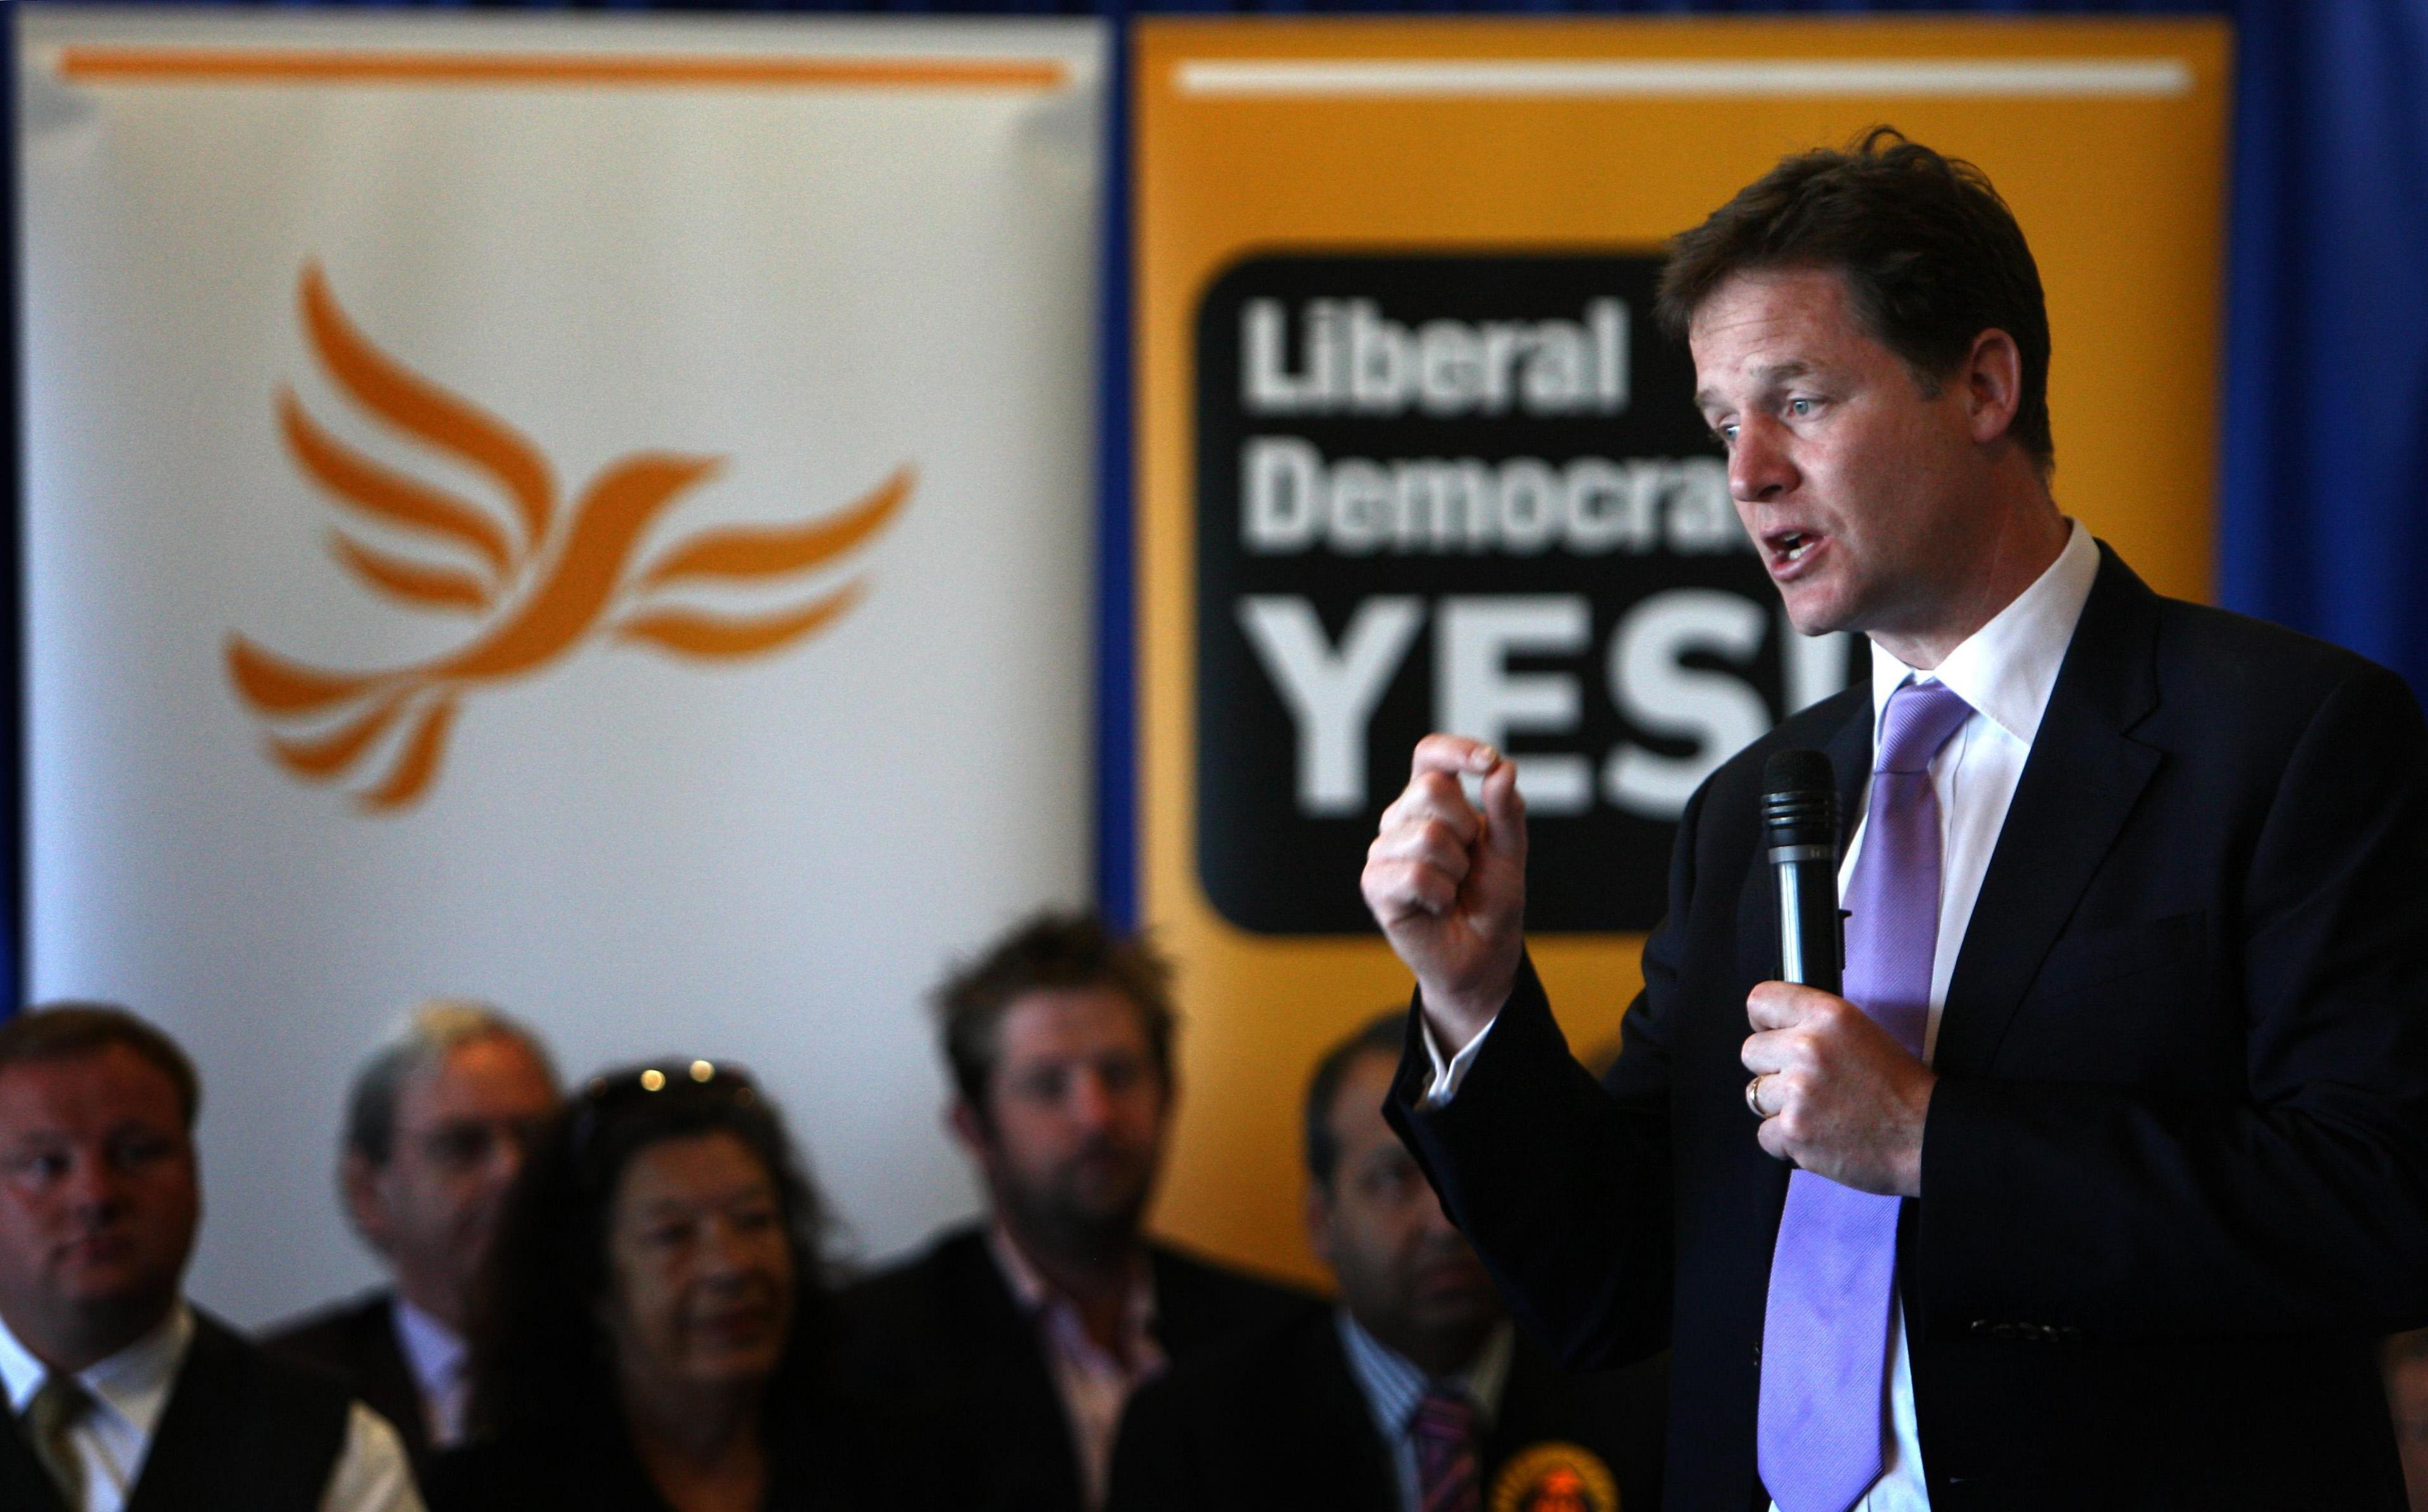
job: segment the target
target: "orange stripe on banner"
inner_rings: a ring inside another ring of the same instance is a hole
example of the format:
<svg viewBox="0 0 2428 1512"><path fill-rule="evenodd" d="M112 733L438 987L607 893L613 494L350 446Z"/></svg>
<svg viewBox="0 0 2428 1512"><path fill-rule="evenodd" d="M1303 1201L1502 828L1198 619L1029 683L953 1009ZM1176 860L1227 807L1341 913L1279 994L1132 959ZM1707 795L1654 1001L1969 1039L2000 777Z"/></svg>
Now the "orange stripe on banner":
<svg viewBox="0 0 2428 1512"><path fill-rule="evenodd" d="M833 57L651 56L126 47L70 47L62 49L57 72L65 79L77 82L278 84L282 83L761 87L844 87L971 89L1050 89L1068 83L1067 66L1054 61Z"/></svg>

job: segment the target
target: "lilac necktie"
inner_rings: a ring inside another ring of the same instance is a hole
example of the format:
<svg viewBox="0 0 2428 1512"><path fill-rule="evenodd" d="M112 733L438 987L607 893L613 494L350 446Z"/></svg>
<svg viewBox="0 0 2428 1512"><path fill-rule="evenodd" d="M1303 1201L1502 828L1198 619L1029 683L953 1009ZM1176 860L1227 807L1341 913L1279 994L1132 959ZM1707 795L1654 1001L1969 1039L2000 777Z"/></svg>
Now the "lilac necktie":
<svg viewBox="0 0 2428 1512"><path fill-rule="evenodd" d="M1764 1335L1758 1424L1759 1465L1763 1482L1782 1512L1846 1512L1880 1474L1886 1421L1885 1374L1899 1198L1862 1193L1799 1169L1792 1174L1772 1262ZM1923 1051L1941 901L1942 831L1928 762L1973 711L1958 694L1933 681L1905 684L1893 693L1883 713L1862 848L1848 886L1845 994L1915 1055Z"/></svg>

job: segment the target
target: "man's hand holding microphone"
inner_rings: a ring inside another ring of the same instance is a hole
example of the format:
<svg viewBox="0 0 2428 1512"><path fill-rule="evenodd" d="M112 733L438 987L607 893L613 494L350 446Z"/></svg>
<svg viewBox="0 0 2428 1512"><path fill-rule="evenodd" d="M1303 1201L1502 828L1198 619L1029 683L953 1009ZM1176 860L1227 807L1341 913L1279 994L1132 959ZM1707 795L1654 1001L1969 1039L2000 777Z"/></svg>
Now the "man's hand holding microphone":
<svg viewBox="0 0 2428 1512"><path fill-rule="evenodd" d="M1383 814L1361 877L1362 896L1395 951L1416 976L1428 1026L1445 1060L1488 1028L1514 988L1523 952L1526 824L1514 763L1488 744L1455 736L1434 733L1415 747L1410 783ZM1754 988L1746 1004L1750 1029L1740 1057L1750 1074L1747 1103L1761 1122L1757 1137L1767 1153L1846 1185L1873 1193L1919 1195L1923 1128L1936 1075L1854 1004L1834 993L1783 982L1764 982ZM1470 803L1461 781L1477 780L1483 806Z"/></svg>

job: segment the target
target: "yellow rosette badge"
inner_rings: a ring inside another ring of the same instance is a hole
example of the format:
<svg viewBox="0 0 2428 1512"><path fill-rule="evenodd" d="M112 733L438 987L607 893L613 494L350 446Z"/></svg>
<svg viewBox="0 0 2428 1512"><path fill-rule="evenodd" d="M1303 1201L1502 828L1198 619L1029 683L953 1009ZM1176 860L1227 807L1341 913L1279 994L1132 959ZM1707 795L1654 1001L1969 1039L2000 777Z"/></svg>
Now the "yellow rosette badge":
<svg viewBox="0 0 2428 1512"><path fill-rule="evenodd" d="M1490 1512L1620 1512L1620 1500L1615 1477L1602 1460L1583 1446L1567 1441L1549 1441L1527 1448L1507 1461L1495 1480L1489 1500Z"/></svg>

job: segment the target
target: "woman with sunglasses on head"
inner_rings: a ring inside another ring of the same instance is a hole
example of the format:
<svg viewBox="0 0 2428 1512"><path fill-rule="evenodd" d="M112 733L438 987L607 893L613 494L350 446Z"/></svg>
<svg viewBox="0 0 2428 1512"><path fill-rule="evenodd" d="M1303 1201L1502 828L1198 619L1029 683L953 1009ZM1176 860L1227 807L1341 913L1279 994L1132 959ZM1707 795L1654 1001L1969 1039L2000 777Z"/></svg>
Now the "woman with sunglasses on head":
<svg viewBox="0 0 2428 1512"><path fill-rule="evenodd" d="M697 1060L638 1067L599 1078L566 1108L525 1170L502 1218L473 1318L471 1416L476 1441L438 1461L429 1488L434 1512L484 1512L562 1507L601 1512L780 1512L943 1503L935 1439L905 1413L833 1395L820 1380L827 1302L819 1237L824 1216L774 1110L746 1078Z"/></svg>

